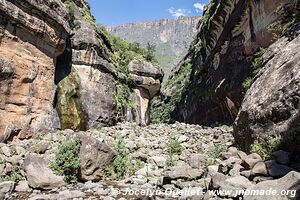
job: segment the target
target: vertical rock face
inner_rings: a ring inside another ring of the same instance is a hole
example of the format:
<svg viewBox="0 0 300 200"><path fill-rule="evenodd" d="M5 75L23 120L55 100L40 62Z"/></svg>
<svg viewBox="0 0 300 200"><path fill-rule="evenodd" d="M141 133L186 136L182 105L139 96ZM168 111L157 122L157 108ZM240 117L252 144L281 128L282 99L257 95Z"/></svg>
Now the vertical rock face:
<svg viewBox="0 0 300 200"><path fill-rule="evenodd" d="M189 80L179 98L171 115L173 120L210 125L214 123L231 123L235 118L243 98L242 83L250 72L250 61L253 54L260 47L268 46L272 40L272 35L266 27L282 16L277 11L280 6L289 1L285 0L272 1L264 0L227 0L223 1L212 1L207 9L200 25L199 32L191 47L190 51L183 62L184 64L179 68L179 72L184 70L188 63L192 68L186 76ZM175 81L181 78L180 73L175 74L170 80L169 88L177 88L181 85L182 81Z"/></svg>
<svg viewBox="0 0 300 200"><path fill-rule="evenodd" d="M82 114L85 116L80 118L84 125L77 129L84 129L95 126L99 123L108 124L110 125L114 123L115 119L115 101L114 97L115 93L115 82L118 78L116 72L115 66L112 64L110 44L102 34L97 31L97 27L91 14L87 3L82 0L77 1L65 1L66 4L74 18L72 22L73 26L73 35L71 38L71 45L72 51L71 55L72 59L72 65L71 67L78 76L78 106L82 111L77 112L77 116ZM75 123L73 126L77 126Z"/></svg>
<svg viewBox="0 0 300 200"><path fill-rule="evenodd" d="M160 65L164 71L165 75L164 79L168 78L171 72L171 70L183 57L187 52L188 48L194 37L197 31L197 25L201 17L196 16L194 17L180 17L176 20L166 19L158 20L154 21L125 24L115 27L107 27L107 29L110 33L118 36L126 40L131 42L135 42L139 43L142 47L146 47L147 43L149 42L156 45L156 55Z"/></svg>
<svg viewBox="0 0 300 200"><path fill-rule="evenodd" d="M16 1L0 0L0 129L0 143L14 137L24 138L32 136L34 132L62 129L85 130L100 124L113 125L116 121L116 84L126 84L135 90L139 118L135 118L139 124L148 124L149 102L159 90L163 74L149 63L140 65L141 69L136 69L130 74L124 74L128 71L128 65L124 66L125 72L121 70L113 48L108 34L100 30L90 12L90 8L86 0L64 0L40 1L36 0ZM137 76L141 82L127 82L126 76ZM145 94L149 95L144 99Z"/></svg>
<svg viewBox="0 0 300 200"><path fill-rule="evenodd" d="M22 1L12 1L0 0L0 94L0 141L5 140L15 135L19 135L22 138L29 136L36 131L54 129L59 127L58 118L56 113L52 106L54 98L55 90L54 78L56 59L64 51L69 34L68 16L65 6L59 1L54 0L50 6L44 2L34 0Z"/></svg>
<svg viewBox="0 0 300 200"><path fill-rule="evenodd" d="M281 139L283 147L292 152L299 152L300 110L300 53L296 50L300 49L300 24L294 28L293 33L278 40L276 43L272 44L264 56L264 66L258 75L256 80L249 90L248 90L237 118L235 122L234 135L237 143L244 149L249 149L250 144L256 139L265 140L264 144L267 144L269 140L275 137Z"/></svg>
<svg viewBox="0 0 300 200"><path fill-rule="evenodd" d="M135 108L132 109L130 116L134 116L128 121L134 120L140 125L144 126L150 124L150 101L160 90L161 83L163 76L162 71L156 66L148 62L142 61L143 62L137 61L130 62L128 67L133 79L134 85L134 92L131 98L132 98Z"/></svg>

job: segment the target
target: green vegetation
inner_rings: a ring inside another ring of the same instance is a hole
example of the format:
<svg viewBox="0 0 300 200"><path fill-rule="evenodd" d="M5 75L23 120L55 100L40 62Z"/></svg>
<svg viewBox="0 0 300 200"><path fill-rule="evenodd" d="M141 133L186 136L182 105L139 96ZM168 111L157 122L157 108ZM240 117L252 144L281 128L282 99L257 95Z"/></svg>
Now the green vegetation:
<svg viewBox="0 0 300 200"><path fill-rule="evenodd" d="M257 53L254 54L254 57L252 61L251 68L251 75L245 79L242 85L245 92L246 91L247 91L250 87L254 81L256 76L260 70L263 66L263 55L266 53L266 49L262 48L260 48Z"/></svg>
<svg viewBox="0 0 300 200"><path fill-rule="evenodd" d="M119 72L123 73L128 74L128 67L127 67L130 61L135 60L145 60L153 63L157 63L157 61L155 57L155 45L148 43L147 48L145 49L141 48L139 43L130 43L124 40L119 37L109 34L105 29L105 28L99 25L97 30L100 33L106 38L106 40L110 42L112 52L113 52L112 58L114 63L117 67Z"/></svg>
<svg viewBox="0 0 300 200"><path fill-rule="evenodd" d="M128 108L132 110L134 110L136 107L135 103L130 99L130 95L131 96L133 91L132 90L128 85L124 84L125 85L121 85L117 88L115 96L116 107L117 115L117 120L123 119L121 118L125 116L124 115L126 111L125 109Z"/></svg>
<svg viewBox="0 0 300 200"><path fill-rule="evenodd" d="M290 31L293 26L300 21L300 1L298 0L290 0L290 4L286 5L287 4L283 4L278 10L278 12L283 13L284 13L284 16L279 20L271 24L268 28L273 34L273 40L275 41L281 37L283 35Z"/></svg>
<svg viewBox="0 0 300 200"><path fill-rule="evenodd" d="M79 97L80 96L79 91L80 83L80 79L73 67L72 71L69 76L65 77L58 85L57 92L57 98L58 96L56 108L60 117L61 127L62 129L83 130L87 129L86 128L85 114L82 107Z"/></svg>
<svg viewBox="0 0 300 200"><path fill-rule="evenodd" d="M167 150L167 154L168 156L166 161L166 165L169 166L174 166L176 165L176 161L174 159L174 155L180 155L182 152L182 147L180 143L177 139L173 137L173 138L170 139L168 145Z"/></svg>
<svg viewBox="0 0 300 200"><path fill-rule="evenodd" d="M209 159L206 162L206 166L214 165L216 163L217 159L221 159L222 157L222 151L223 153L226 149L226 146L223 144L215 144L213 149L209 151L208 152Z"/></svg>
<svg viewBox="0 0 300 200"><path fill-rule="evenodd" d="M281 142L280 138L276 137L271 139L266 142L258 141L260 140L255 140L253 144L250 147L250 151L251 153L255 153L259 154L262 158L264 160L268 159L271 157L272 153L278 150L281 144Z"/></svg>
<svg viewBox="0 0 300 200"><path fill-rule="evenodd" d="M4 175L1 175L0 178L0 182L7 181L20 182L18 181L24 180L24 178L21 174L21 168L18 164L14 164L13 166L12 164L12 168L11 170L8 174Z"/></svg>
<svg viewBox="0 0 300 200"><path fill-rule="evenodd" d="M62 175L65 177L65 181L68 182L77 181L78 177L77 176L79 172L80 164L80 159L78 155L80 150L80 146L81 144L80 139L77 138L66 142L60 145L57 152L55 154L55 159L54 161L50 163L50 168L58 175Z"/></svg>
<svg viewBox="0 0 300 200"><path fill-rule="evenodd" d="M118 139L115 149L116 150L118 154L117 156L111 165L109 165L106 169L107 174L113 179L120 179L120 178L133 175L137 170L143 167L143 165L140 161L132 160L131 159L129 156L130 151L126 148L125 143L123 139Z"/></svg>
<svg viewBox="0 0 300 200"><path fill-rule="evenodd" d="M77 22L75 17L76 5L73 1L69 0L65 0L67 1L64 1L64 3L66 6L66 7L68 10L70 18L69 24L71 29L74 30L78 29L79 27L79 23Z"/></svg>
<svg viewBox="0 0 300 200"><path fill-rule="evenodd" d="M166 123L170 122L171 117L170 115L172 110L175 106L181 99L182 95L186 88L189 81L190 74L192 70L192 64L188 63L187 64L183 64L178 72L173 75L175 76L170 77L167 82L164 90L170 90L172 91L172 95L167 103L163 102L160 102L160 98L162 98L162 96L155 97L152 101L151 109L152 111L150 115L151 121L153 123Z"/></svg>

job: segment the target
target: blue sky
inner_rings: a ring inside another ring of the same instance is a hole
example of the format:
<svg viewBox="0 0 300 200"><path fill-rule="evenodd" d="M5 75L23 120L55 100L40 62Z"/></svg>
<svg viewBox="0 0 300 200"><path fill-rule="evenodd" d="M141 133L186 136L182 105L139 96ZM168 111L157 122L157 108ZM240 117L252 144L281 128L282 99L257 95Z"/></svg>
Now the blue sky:
<svg viewBox="0 0 300 200"><path fill-rule="evenodd" d="M91 10L96 19L98 24L114 26L126 23L143 21L159 19L166 18L172 19L177 18L180 16L193 16L202 15L203 5L207 4L209 0L87 0L91 5Z"/></svg>

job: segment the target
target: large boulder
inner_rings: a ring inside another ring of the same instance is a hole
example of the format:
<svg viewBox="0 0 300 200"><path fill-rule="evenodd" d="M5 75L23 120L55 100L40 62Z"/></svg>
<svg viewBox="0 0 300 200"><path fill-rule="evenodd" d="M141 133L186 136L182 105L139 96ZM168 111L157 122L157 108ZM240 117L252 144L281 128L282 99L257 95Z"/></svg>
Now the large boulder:
<svg viewBox="0 0 300 200"><path fill-rule="evenodd" d="M234 126L234 136L237 143L243 150L248 150L253 141L257 139L261 141L265 141L264 144L268 144L270 139L276 137L281 139L282 147L290 151L300 152L296 149L300 143L299 139L300 121L300 71L300 52L297 50L300 49L300 25L298 24L293 30L291 35L282 38L270 46L264 57L264 67L259 73L256 80L247 92Z"/></svg>
<svg viewBox="0 0 300 200"><path fill-rule="evenodd" d="M162 78L163 78L163 72L156 66L149 62L145 61L138 61L134 60L129 63L128 67L132 77L135 86L133 94L131 98L135 104L135 108L129 116L127 120L130 121L134 121L138 123L136 124L143 125L148 125L150 122L150 100L160 91Z"/></svg>
<svg viewBox="0 0 300 200"><path fill-rule="evenodd" d="M180 121L207 125L211 125L217 123L232 123L237 115L240 106L243 100L244 93L241 86L243 82L251 72L251 58L260 47L266 47L272 43L273 35L269 30L268 26L282 17L282 12L278 12L279 8L286 3L291 2L288 0L278 0L274 1L266 0L211 0L204 14L203 20L198 26L199 31L188 53L180 64L180 69L175 71L174 75L168 82L167 89L172 88L166 102L176 102L175 109L171 110L171 117L173 121Z"/></svg>
<svg viewBox="0 0 300 200"><path fill-rule="evenodd" d="M59 127L58 116L52 106L55 94L54 78L56 58L64 51L69 35L70 30L68 20L68 11L60 0L53 0L51 4L46 1L31 0L25 1L15 1L1 0L0 5L0 87L0 143L17 135L22 138L30 136L35 132L43 130L53 130Z"/></svg>
<svg viewBox="0 0 300 200"><path fill-rule="evenodd" d="M81 136L81 146L79 155L80 159L80 179L84 181L98 181L102 178L103 178L105 172L104 171L107 166L112 163L117 154L117 153L105 144L104 142L91 137L85 136Z"/></svg>
<svg viewBox="0 0 300 200"><path fill-rule="evenodd" d="M24 161L23 166L28 184L33 188L43 189L48 190L60 187L64 185L65 185L64 178L64 177L53 174L55 173L48 167L48 163L41 157L34 155L29 155L25 157Z"/></svg>
<svg viewBox="0 0 300 200"><path fill-rule="evenodd" d="M266 197L271 199L274 200L284 200L293 199L295 200L300 198L300 173L293 171L288 174L282 178L281 179L266 181L259 183L258 184L248 188L249 193L252 191L259 191L264 192L265 195L260 194L256 195L244 195L244 200L264 200L267 198ZM273 196L271 192L275 191ZM282 194L280 193L284 192L287 194Z"/></svg>

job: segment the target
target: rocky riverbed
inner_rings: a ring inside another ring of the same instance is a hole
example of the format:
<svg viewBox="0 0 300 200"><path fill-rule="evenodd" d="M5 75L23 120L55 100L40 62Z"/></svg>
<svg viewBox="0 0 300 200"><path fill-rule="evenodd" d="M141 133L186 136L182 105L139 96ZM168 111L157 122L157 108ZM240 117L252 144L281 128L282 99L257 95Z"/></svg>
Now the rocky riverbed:
<svg viewBox="0 0 300 200"><path fill-rule="evenodd" d="M284 190L299 190L300 174L296 172L299 168L299 164L290 159L289 154L283 151L276 151L267 161L263 161L260 155L253 153L248 155L234 147L231 127L224 126L213 128L177 123L169 125L165 124L153 125L146 127L140 127L135 124L126 123L110 127L102 127L84 132L75 132L68 130L45 134L37 134L31 139L2 144L0 154L1 161L0 170L3 182L0 183L1 199L114 199L173 199L236 199L236 194L220 194L212 195L206 191L243 190L250 188L267 189L269 185L274 185L273 189ZM55 159L56 153L65 143L75 138L80 138L81 144L79 156L80 160L79 182L66 183L62 176L58 176L48 167ZM122 161L127 160L124 171L120 174L108 173L107 166L111 166L112 159L121 159L118 168L122 167ZM243 199L256 199L249 196Z"/></svg>

